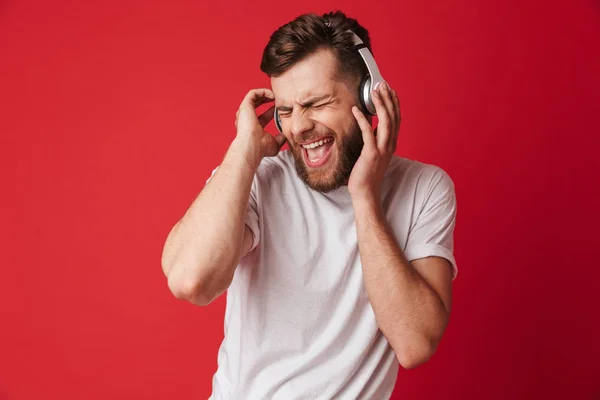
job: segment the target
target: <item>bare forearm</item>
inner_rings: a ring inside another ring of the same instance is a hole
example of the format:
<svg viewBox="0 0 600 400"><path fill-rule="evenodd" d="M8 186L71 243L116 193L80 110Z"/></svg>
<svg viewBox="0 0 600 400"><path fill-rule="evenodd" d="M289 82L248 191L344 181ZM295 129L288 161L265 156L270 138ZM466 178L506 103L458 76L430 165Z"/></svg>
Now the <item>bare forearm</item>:
<svg viewBox="0 0 600 400"><path fill-rule="evenodd" d="M418 365L430 357L441 338L447 324L448 315L443 303L439 296L411 265L398 245L377 201L372 199L355 201L354 205L358 240L365 286L379 326L395 351L400 362L408 368Z"/></svg>
<svg viewBox="0 0 600 400"><path fill-rule="evenodd" d="M247 147L235 141L229 149L223 161L211 179L169 235L163 253L163 269L169 280L169 286L177 297L185 298L195 304L207 304L227 288L232 278L236 266L243 252L244 220L253 178L260 159L249 151Z"/></svg>

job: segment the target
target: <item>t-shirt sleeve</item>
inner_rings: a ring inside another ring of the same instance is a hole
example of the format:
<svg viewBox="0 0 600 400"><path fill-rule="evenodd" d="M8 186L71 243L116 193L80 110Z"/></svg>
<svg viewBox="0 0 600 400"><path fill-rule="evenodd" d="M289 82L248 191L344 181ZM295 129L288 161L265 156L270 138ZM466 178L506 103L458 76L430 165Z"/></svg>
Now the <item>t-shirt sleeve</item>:
<svg viewBox="0 0 600 400"><path fill-rule="evenodd" d="M405 255L409 261L432 256L438 256L446 259L452 264L452 277L455 279L458 271L454 254L454 231L457 211L456 206L456 199L454 183L448 174L443 169L438 169L433 175L424 198L424 202L417 218L409 233L405 250Z"/></svg>
<svg viewBox="0 0 600 400"><path fill-rule="evenodd" d="M253 238L252 241L252 245L250 251L255 249L259 242L260 235L259 220L258 208L256 178L254 176L248 203L246 208L245 221L245 225L249 228L252 233ZM206 183L208 183L218 169L218 167L212 171L211 176L207 179Z"/></svg>

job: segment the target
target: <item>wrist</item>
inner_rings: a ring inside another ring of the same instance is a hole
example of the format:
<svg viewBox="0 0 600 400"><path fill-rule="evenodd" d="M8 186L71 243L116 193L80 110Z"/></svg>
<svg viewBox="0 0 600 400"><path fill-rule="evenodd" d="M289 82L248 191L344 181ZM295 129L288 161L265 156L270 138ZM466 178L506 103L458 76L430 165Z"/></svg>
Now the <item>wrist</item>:
<svg viewBox="0 0 600 400"><path fill-rule="evenodd" d="M373 208L381 204L380 197L377 193L371 190L363 190L356 193L351 193L351 198L354 208Z"/></svg>
<svg viewBox="0 0 600 400"><path fill-rule="evenodd" d="M379 216L383 215L383 209L380 198L379 196L372 192L366 192L361 193L353 195L351 196L353 207L355 211L355 214L368 214L372 215Z"/></svg>
<svg viewBox="0 0 600 400"><path fill-rule="evenodd" d="M250 141L236 137L231 144L229 148L228 154L231 154L234 158L239 159L245 162L251 168L255 170L257 169L263 157L260 150L260 146L255 145Z"/></svg>

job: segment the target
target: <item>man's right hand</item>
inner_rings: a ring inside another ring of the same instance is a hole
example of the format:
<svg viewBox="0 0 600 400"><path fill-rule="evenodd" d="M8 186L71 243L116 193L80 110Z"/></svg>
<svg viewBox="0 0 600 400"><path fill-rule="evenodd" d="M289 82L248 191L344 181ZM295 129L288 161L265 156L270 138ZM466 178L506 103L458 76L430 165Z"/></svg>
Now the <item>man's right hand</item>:
<svg viewBox="0 0 600 400"><path fill-rule="evenodd" d="M284 136L280 133L275 137L263 129L274 116L274 105L257 117L256 108L263 104L274 101L274 93L270 90L265 88L250 90L241 103L236 115L236 120L235 124L237 129L236 142L245 148L253 158L257 158L258 164L263 157L271 157L277 155L286 140Z"/></svg>

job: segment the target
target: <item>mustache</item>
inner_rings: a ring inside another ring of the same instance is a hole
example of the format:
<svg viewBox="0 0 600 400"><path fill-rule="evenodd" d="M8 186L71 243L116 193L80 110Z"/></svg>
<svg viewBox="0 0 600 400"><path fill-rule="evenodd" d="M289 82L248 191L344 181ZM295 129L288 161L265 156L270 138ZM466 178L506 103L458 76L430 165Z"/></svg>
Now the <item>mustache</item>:
<svg viewBox="0 0 600 400"><path fill-rule="evenodd" d="M333 131L330 130L326 132L318 132L312 131L309 133L303 134L299 137L294 137L294 139L293 143L297 145L301 142L311 141L324 138L327 137L332 137L337 140L337 134Z"/></svg>

